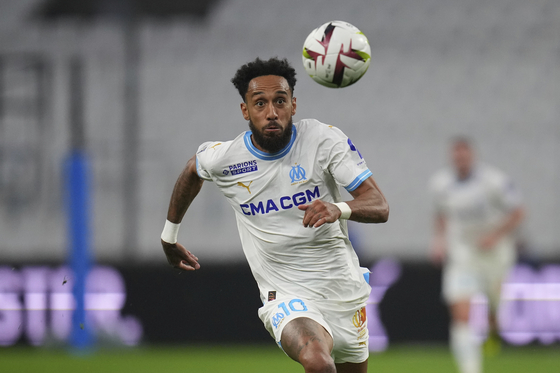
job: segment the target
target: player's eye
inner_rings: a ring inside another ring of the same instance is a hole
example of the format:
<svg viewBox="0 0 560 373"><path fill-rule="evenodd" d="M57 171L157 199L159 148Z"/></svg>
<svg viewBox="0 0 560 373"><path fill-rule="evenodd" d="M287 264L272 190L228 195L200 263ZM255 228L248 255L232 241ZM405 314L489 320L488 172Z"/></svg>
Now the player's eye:
<svg viewBox="0 0 560 373"><path fill-rule="evenodd" d="M277 101L278 104L282 104L286 103L286 100L283 98L279 98Z"/></svg>
<svg viewBox="0 0 560 373"><path fill-rule="evenodd" d="M263 107L264 106L264 102L262 101L257 101L255 105L259 107Z"/></svg>

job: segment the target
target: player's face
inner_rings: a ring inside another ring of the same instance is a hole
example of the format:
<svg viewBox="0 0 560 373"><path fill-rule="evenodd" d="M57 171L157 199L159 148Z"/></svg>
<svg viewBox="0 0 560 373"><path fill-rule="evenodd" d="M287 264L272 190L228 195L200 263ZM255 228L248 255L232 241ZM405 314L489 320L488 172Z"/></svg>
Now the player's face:
<svg viewBox="0 0 560 373"><path fill-rule="evenodd" d="M472 150L469 144L462 142L456 142L452 148L452 160L455 168L458 174L459 178L463 179L468 177L471 173L474 160L474 155Z"/></svg>
<svg viewBox="0 0 560 373"><path fill-rule="evenodd" d="M271 153L279 151L289 143L292 132L292 117L296 111L296 99L292 97L292 93L285 78L274 75L268 75L255 78L250 81L245 102L241 104L241 108L244 118L249 121L249 126L253 133L252 138L253 144L260 150Z"/></svg>

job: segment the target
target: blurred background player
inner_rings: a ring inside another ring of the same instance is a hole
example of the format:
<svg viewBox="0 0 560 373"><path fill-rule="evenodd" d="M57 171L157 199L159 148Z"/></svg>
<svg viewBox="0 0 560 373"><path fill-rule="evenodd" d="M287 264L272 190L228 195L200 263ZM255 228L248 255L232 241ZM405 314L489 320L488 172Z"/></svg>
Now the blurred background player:
<svg viewBox="0 0 560 373"><path fill-rule="evenodd" d="M440 171L433 176L429 185L435 201L435 217L432 250L432 259L437 263L444 263L442 287L444 299L449 307L451 317L450 336L450 346L461 373L478 373L482 371L482 351L474 331L469 325L471 299L478 293L484 293L488 299L490 314L488 343L499 344L495 314L499 301L501 284L516 260L514 232L524 217L524 212L519 191L505 174L495 168L476 162L473 147L469 139L461 137L451 141L451 159L452 167Z"/></svg>

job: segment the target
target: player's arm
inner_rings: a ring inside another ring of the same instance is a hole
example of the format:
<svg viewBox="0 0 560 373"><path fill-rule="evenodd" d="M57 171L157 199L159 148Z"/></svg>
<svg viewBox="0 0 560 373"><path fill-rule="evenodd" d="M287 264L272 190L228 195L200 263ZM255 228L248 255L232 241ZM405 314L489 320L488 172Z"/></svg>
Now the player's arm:
<svg viewBox="0 0 560 373"><path fill-rule="evenodd" d="M480 249L485 250L491 249L503 238L511 233L518 228L524 217L525 211L521 200L521 196L519 191L511 181L506 177L495 180L496 184L489 184L494 187L491 189L494 203L501 207L506 213L499 225L486 234L481 237L478 243Z"/></svg>
<svg viewBox="0 0 560 373"><path fill-rule="evenodd" d="M523 207L520 206L515 208L510 212L509 212L500 225L495 229L482 237L479 242L479 247L484 250L488 250L494 247L502 238L511 233L518 228L523 219L525 215L525 212Z"/></svg>
<svg viewBox="0 0 560 373"><path fill-rule="evenodd" d="M446 237L446 233L447 223L445 217L441 212L436 212L434 219L434 231L432 240L431 251L431 257L433 262L437 264L441 264L445 258L447 249Z"/></svg>
<svg viewBox="0 0 560 373"><path fill-rule="evenodd" d="M388 221L389 213L389 206L383 194L374 179L371 176L350 193L354 199L350 201L346 202L352 211L349 220L365 223L384 223Z"/></svg>
<svg viewBox="0 0 560 373"><path fill-rule="evenodd" d="M193 156L189 161L176 182L171 198L168 210L167 221L173 224L180 224L188 208L201 189L203 181L198 175L196 169L196 156ZM197 257L195 256L182 245L177 242L171 243L164 240L169 234L166 235L169 223L166 223L161 241L163 249L169 264L176 268L188 271L196 270L200 268ZM176 237L173 239L169 241L176 241ZM172 226L178 229L178 227Z"/></svg>
<svg viewBox="0 0 560 373"><path fill-rule="evenodd" d="M353 191L351 193L353 200L345 202L349 209L350 215L345 217L350 220L366 223L383 223L388 220L389 212L389 206L382 192L372 177L369 177ZM315 200L311 204L298 206L299 209L305 211L303 222L304 227L319 227L326 223L332 223L341 218L343 212L340 207L334 204L320 200Z"/></svg>

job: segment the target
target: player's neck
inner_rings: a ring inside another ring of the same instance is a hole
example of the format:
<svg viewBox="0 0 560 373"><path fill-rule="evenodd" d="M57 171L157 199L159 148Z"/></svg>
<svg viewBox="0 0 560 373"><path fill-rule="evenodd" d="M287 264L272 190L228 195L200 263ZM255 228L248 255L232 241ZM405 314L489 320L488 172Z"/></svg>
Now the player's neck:
<svg viewBox="0 0 560 373"><path fill-rule="evenodd" d="M473 173L473 169L471 168L467 168L469 169L461 169L457 170L457 179L460 181L466 181L470 179Z"/></svg>

